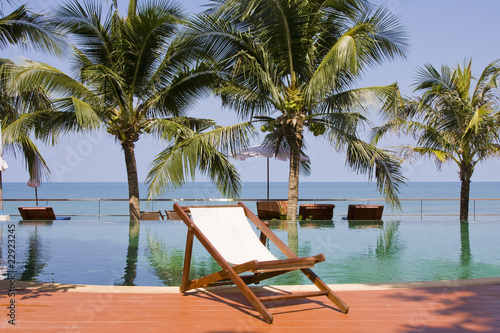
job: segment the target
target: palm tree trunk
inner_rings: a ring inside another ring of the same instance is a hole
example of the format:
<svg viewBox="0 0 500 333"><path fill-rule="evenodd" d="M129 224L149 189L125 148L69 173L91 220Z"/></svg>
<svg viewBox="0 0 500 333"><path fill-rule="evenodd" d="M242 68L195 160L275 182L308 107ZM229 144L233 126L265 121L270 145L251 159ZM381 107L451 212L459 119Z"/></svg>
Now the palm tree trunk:
<svg viewBox="0 0 500 333"><path fill-rule="evenodd" d="M291 150L290 162L289 177L288 196L287 215L287 219L292 221L296 221L298 205L299 183L299 170L300 164L299 166L300 153L295 153Z"/></svg>
<svg viewBox="0 0 500 333"><path fill-rule="evenodd" d="M470 185L470 179L463 179L461 183L460 204L460 220L462 221L466 221L468 220L469 212L469 207Z"/></svg>
<svg viewBox="0 0 500 333"><path fill-rule="evenodd" d="M130 220L140 220L140 210L139 193L138 178L136 161L135 156L134 143L123 142L122 146L125 156L125 160L128 179L129 197L129 208Z"/></svg>
<svg viewBox="0 0 500 333"><path fill-rule="evenodd" d="M300 156L302 140L302 136L301 132L302 128L301 124L297 123L292 134L287 141L288 141L290 148L290 162L289 175L288 198L287 219L291 221L295 222L297 218L299 187Z"/></svg>

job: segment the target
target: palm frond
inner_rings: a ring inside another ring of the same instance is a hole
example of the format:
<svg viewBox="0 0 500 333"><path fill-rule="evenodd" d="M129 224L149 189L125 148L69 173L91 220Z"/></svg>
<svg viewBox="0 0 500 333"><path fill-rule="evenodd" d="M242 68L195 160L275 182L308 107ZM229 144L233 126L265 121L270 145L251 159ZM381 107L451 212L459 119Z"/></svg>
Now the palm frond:
<svg viewBox="0 0 500 333"><path fill-rule="evenodd" d="M402 175L401 161L390 152L386 150L381 149L352 137L347 146L346 165L358 173L368 174L369 180L375 178L377 182L377 187L380 193L386 198L387 202L397 209L401 209L398 197L398 193L401 185L405 182L406 178Z"/></svg>
<svg viewBox="0 0 500 333"><path fill-rule="evenodd" d="M149 185L148 190L148 197L151 198L159 196L169 189L179 188L190 178L194 179L197 170L209 177L223 195L229 197L237 197L241 190L240 178L236 168L229 162L228 153L241 150L248 145L248 135L253 129L250 123L245 123L216 129L201 133L191 132L189 136L180 138L160 153L151 164L146 181Z"/></svg>
<svg viewBox="0 0 500 333"><path fill-rule="evenodd" d="M60 56L64 53L66 45L65 39L62 33L56 26L52 25L48 15L36 14L31 13L25 5L22 5L9 14L0 18L0 49L4 49L8 44L17 44L24 48L29 47L39 51L45 51Z"/></svg>

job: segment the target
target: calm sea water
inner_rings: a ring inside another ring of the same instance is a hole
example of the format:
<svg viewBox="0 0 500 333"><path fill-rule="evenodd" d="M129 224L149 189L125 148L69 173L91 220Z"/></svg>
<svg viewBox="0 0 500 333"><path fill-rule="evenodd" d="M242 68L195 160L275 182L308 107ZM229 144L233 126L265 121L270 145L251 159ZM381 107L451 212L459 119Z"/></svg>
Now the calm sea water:
<svg viewBox="0 0 500 333"><path fill-rule="evenodd" d="M127 183L44 183L38 189L39 204L53 206L57 215L87 215L82 217L72 217L76 219L106 219L106 215L119 215L126 216L128 212L128 202L97 201L79 202L65 202L49 201L45 199L126 199L128 195ZM371 203L386 204L382 201L353 201L341 201L345 199L382 199L374 183L354 182L301 182L299 198L305 201L299 203L312 203L316 199L329 199L336 205L334 213L338 217L346 215L348 203ZM401 188L399 198L404 199L459 199L460 183L456 182L416 182L409 183ZM384 212L385 216L394 215L420 218L424 215L438 216L444 213L458 215L459 201L432 201L401 201L402 211L393 210L387 204ZM35 191L24 183L3 183L4 199L27 199L32 201L18 202L4 202L4 214L13 215L18 215L17 206L23 205L27 206L34 205ZM168 192L161 198L170 199L199 199L222 198L212 184L199 182L188 183L181 189ZM471 187L471 199L477 198L482 199L500 198L500 183L492 182L472 182ZM500 214L500 206L497 201L489 201L479 200L470 204L471 215L475 213L483 219L498 219L493 214ZM265 199L267 194L266 183L262 182L244 183L240 199ZM270 199L287 199L287 182L275 182L270 184ZM172 209L173 201L146 204L146 202L141 203L141 210L159 210ZM141 198L147 198L147 187L143 184L140 189ZM246 205L255 211L255 202L248 201ZM193 202L184 202L185 205Z"/></svg>
<svg viewBox="0 0 500 333"><path fill-rule="evenodd" d="M39 198L127 198L128 194L127 183L86 183L43 183L38 189ZM300 199L316 199L373 198L381 198L375 183L353 182L300 182ZM411 182L401 187L400 198L459 198L460 188L460 182ZM181 189L168 192L163 198L223 198L211 183L197 182L188 183ZM500 182L471 182L471 198L500 198ZM18 198L35 199L34 189L23 183L3 183L4 198ZM266 182L249 182L243 184L241 198L247 199L252 198L266 198ZM287 197L287 182L270 182L270 199L282 199ZM147 197L147 186L142 184L140 188L141 197Z"/></svg>

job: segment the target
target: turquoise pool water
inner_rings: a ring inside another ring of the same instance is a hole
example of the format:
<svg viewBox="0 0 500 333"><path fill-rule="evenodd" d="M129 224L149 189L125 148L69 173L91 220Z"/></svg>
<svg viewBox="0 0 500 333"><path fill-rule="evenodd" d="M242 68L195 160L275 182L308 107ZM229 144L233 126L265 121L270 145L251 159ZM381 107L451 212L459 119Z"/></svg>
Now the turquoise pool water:
<svg viewBox="0 0 500 333"><path fill-rule="evenodd" d="M299 225L277 222L271 225L277 235L302 257L325 252L326 261L317 265L314 271L328 283L365 283L418 281L479 278L500 276L500 246L498 240L500 233L500 223L489 221L461 224L457 221L404 221L388 220L381 223L354 223L346 221L323 222L303 221ZM15 272L17 280L73 284L160 286L175 286L180 284L186 232L186 226L181 221L143 221L136 223L121 221L71 221L29 223L14 221L0 222L1 278L6 279L6 270L13 271L9 264L9 255L15 254ZM199 244L195 243L191 277L201 276L218 270L218 266ZM291 273L268 282L274 284L310 284L302 275ZM13 237L8 235L15 235L15 251L11 251ZM277 254L276 248L270 247L271 251Z"/></svg>

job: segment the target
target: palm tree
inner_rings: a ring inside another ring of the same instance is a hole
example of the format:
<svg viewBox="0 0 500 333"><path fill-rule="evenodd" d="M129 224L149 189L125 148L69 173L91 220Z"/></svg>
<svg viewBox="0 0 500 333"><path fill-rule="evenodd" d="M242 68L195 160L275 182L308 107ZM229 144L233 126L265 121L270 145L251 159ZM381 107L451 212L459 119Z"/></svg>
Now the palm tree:
<svg viewBox="0 0 500 333"><path fill-rule="evenodd" d="M500 74L500 62L495 61L486 66L475 84L471 69L471 59L462 66L458 65L454 68L443 65L440 72L429 64L419 69L414 92L422 92L421 97L403 98L399 95L388 105L385 111L388 121L377 129L375 141L389 130L412 135L416 141L416 145L400 147L405 156L415 155L433 158L439 167L444 163L454 162L458 165L461 184L460 201L460 220L468 220L470 183L476 164L488 158L500 156L500 112L499 108L500 96L497 86L497 81Z"/></svg>
<svg viewBox="0 0 500 333"><path fill-rule="evenodd" d="M233 108L241 117L262 123L262 130L268 132L263 143L276 149L283 147L290 149L290 160L287 216L295 221L297 211L300 161L300 153L305 151L304 133L306 129L316 135L324 135L337 151L347 151L346 164L355 171L375 176L380 190L392 204L397 202L397 187L403 180L398 162L389 153L361 140L358 133L360 126L368 124L367 118L363 115L366 102L379 100L395 89L395 85L378 87L354 88L365 69L399 56L404 56L406 41L396 18L386 9L373 7L365 0L335 1L305 0L228 0L218 2L207 12L193 20L184 42L192 48L197 48L210 58L218 60L224 70L220 74L223 81L215 90L225 107Z"/></svg>
<svg viewBox="0 0 500 333"><path fill-rule="evenodd" d="M50 171L44 159L32 138L31 134L37 126L38 113L26 113L22 111L29 109L30 105L37 104L37 107L47 103L43 96L34 91L24 93L22 97L11 94L6 87L4 78L8 76L8 69L6 69L14 63L6 61L0 67L1 84L0 87L0 113L1 123L0 127L2 131L3 143L6 149L11 150L16 156L20 155L24 160L30 176L30 180L39 181L50 176ZM39 138L35 134L35 138Z"/></svg>
<svg viewBox="0 0 500 333"><path fill-rule="evenodd" d="M43 127L48 129L47 135L56 136L60 133L105 128L121 146L124 153L128 179L130 220L140 220L139 190L135 151L135 143L143 134L153 134L170 142L176 142L180 138L206 136L215 125L212 120L187 118L184 114L214 81L214 70L205 63L195 61L190 50L181 48L174 38L180 24L184 22L184 17L178 5L166 0L150 0L138 5L136 1L130 0L128 17L121 17L115 4L104 11L100 1L84 1L82 5L77 0L73 0L55 10L54 19L75 39L74 56L75 77L71 77L53 67L41 63L27 62L15 68L10 87L17 92L40 87L59 98L53 100L55 109L47 111L46 120L41 120ZM224 194L234 196L240 189L238 173L234 168L228 167L227 157L215 159L214 163L205 164L201 163L193 166L207 167L218 187ZM228 139L217 146L212 146L213 141L203 140L204 145L198 145L198 155L210 155L222 148L224 144L233 144L230 133L239 133L234 142L247 136L251 127L235 125L229 128L215 128ZM172 180L182 183L183 177Z"/></svg>
<svg viewBox="0 0 500 333"><path fill-rule="evenodd" d="M29 107L31 103L35 102L43 103L42 96L36 96L36 90L25 94L24 99L10 93L5 85L5 79L8 72L7 67L14 63L9 59L0 59L0 116L1 122L0 127L3 133L4 145L24 158L31 179L40 181L44 176L48 176L49 172L44 160L30 136L35 124L22 112ZM11 45L16 45L38 51L44 51L57 56L62 56L65 44L64 39L57 28L50 23L44 15L32 13L25 5L21 5L11 13L4 16L3 12L0 8L0 51Z"/></svg>
<svg viewBox="0 0 500 333"><path fill-rule="evenodd" d="M62 55L64 48L64 40L57 30L44 15L32 13L25 5L21 5L11 13L4 16L1 7L0 10L0 49L3 50L9 45L17 45L40 51L46 51L55 55Z"/></svg>

